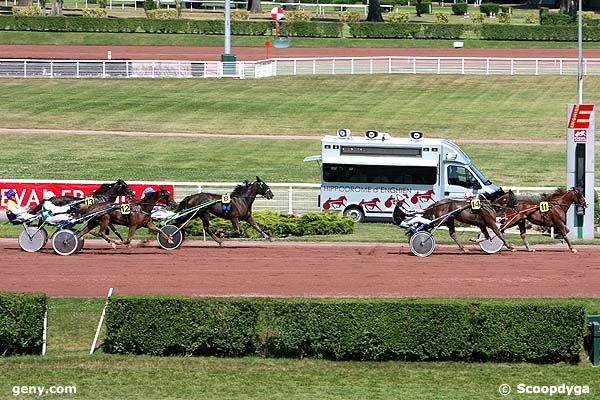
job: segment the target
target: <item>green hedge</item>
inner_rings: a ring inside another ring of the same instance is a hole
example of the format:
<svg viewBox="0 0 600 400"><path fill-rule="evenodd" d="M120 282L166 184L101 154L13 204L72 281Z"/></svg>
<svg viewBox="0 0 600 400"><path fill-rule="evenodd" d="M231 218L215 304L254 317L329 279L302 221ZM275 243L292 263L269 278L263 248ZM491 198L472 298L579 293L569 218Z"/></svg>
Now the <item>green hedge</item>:
<svg viewBox="0 0 600 400"><path fill-rule="evenodd" d="M439 39L455 39L460 37L463 33L465 29L465 25L461 24L427 24L399 23L391 22L385 23L363 22L349 23L350 33L353 37L360 38L416 38Z"/></svg>
<svg viewBox="0 0 600 400"><path fill-rule="evenodd" d="M253 213L253 218L261 228L264 231L272 237L280 237L314 235L348 234L353 233L354 223L351 218L343 216L337 212L318 212L303 214L299 216L270 211L261 211ZM228 231L232 230L232 226L231 221L215 217L210 220L211 229L215 232L221 230ZM186 225L185 232L187 236L199 236L203 235L203 226L201 220L195 220ZM240 223L241 237L246 238L261 238L260 234L253 229L249 224L245 223Z"/></svg>
<svg viewBox="0 0 600 400"><path fill-rule="evenodd" d="M9 293L0 293L0 355L27 354L40 353L42 346L43 321L47 303L47 296L43 294Z"/></svg>
<svg viewBox="0 0 600 400"><path fill-rule="evenodd" d="M343 360L449 360L480 361L576 362L582 349L586 318L584 307L564 302L544 302L523 300L497 301L476 301L437 299L322 299L123 297L118 296L111 299L107 315L107 337L104 348L107 352L160 355L186 354L193 355L241 356L250 354L275 357L307 357Z"/></svg>
<svg viewBox="0 0 600 400"><path fill-rule="evenodd" d="M30 17L0 16L0 30L31 31L82 32L145 33L171 33L194 34L224 34L224 20L193 20L189 19L161 20L141 18L106 18L62 17ZM342 37L343 23L309 22L291 22L281 24L281 30L283 34L291 36L316 37ZM274 26L272 21L231 21L231 34L236 35L269 35Z"/></svg>
<svg viewBox="0 0 600 400"><path fill-rule="evenodd" d="M523 40L546 41L577 41L577 26L565 26L543 25L539 26L531 25L511 25L489 24L484 24L480 27L481 39L494 40ZM600 28L594 27L583 27L583 40L588 41L595 41L600 40Z"/></svg>

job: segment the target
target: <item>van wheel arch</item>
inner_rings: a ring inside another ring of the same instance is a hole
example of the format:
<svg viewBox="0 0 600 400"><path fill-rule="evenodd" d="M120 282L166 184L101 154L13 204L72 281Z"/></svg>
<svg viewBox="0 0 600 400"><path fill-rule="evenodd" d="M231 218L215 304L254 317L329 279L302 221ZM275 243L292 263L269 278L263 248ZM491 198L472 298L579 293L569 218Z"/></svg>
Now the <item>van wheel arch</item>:
<svg viewBox="0 0 600 400"><path fill-rule="evenodd" d="M364 212L360 206L353 205L348 207L343 211L343 215L349 217L353 219L355 223L361 223L365 221L365 216Z"/></svg>

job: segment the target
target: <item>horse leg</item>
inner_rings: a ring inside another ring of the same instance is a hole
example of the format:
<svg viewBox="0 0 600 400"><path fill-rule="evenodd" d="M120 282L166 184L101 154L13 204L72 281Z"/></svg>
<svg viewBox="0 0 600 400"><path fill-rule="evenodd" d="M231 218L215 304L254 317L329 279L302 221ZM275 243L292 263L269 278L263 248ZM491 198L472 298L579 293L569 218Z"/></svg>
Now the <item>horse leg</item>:
<svg viewBox="0 0 600 400"><path fill-rule="evenodd" d="M518 225L520 233L520 236L524 243L527 250L527 251L531 252L535 252L536 250L530 246L527 239L526 232L526 220L524 219L520 221L519 221Z"/></svg>
<svg viewBox="0 0 600 400"><path fill-rule="evenodd" d="M266 239L270 241L273 241L273 239L261 229L251 216L246 219L246 220L250 225Z"/></svg>
<svg viewBox="0 0 600 400"><path fill-rule="evenodd" d="M154 233L160 234L169 244L173 244L174 243L171 238L170 236L165 233L160 229L151 221L147 223L146 227Z"/></svg>
<svg viewBox="0 0 600 400"><path fill-rule="evenodd" d="M446 224L449 230L449 234L450 236L455 242L463 252L470 252L462 246L458 241L456 236L456 232L454 220L453 218L449 218Z"/></svg>
<svg viewBox="0 0 600 400"><path fill-rule="evenodd" d="M489 234L485 234L487 233L487 227L488 227L493 231L496 236L500 238L503 243L508 249L512 251L516 251L505 239L503 234L498 227L496 223L495 217L491 216L489 218L485 219L484 219L486 227L485 225L482 229L482 230L488 239L489 239Z"/></svg>
<svg viewBox="0 0 600 400"><path fill-rule="evenodd" d="M223 243L214 233L211 229L210 227L209 220L209 216L208 212L206 212L201 215L201 219L203 223L204 231L211 236L211 238L221 246Z"/></svg>
<svg viewBox="0 0 600 400"><path fill-rule="evenodd" d="M570 241L567 236L569 231L565 224L562 220L552 220L553 224L556 229L565 241L568 246L570 251L574 253L578 253L579 252L575 249L574 249Z"/></svg>
<svg viewBox="0 0 600 400"><path fill-rule="evenodd" d="M109 238L105 233L106 230L109 223L109 218L105 218L104 216L100 218L100 226L99 230L97 234L95 234L96 237L100 237L102 238L110 244L113 249L116 249L116 243Z"/></svg>
<svg viewBox="0 0 600 400"><path fill-rule="evenodd" d="M131 241L138 227L136 224L132 224L134 225L130 225L128 231L128 236L125 242L124 243L128 249L129 248L131 247Z"/></svg>
<svg viewBox="0 0 600 400"><path fill-rule="evenodd" d="M234 230L229 232L226 232L225 235L230 238L237 238L241 236L241 231L238 218L232 218L231 221Z"/></svg>

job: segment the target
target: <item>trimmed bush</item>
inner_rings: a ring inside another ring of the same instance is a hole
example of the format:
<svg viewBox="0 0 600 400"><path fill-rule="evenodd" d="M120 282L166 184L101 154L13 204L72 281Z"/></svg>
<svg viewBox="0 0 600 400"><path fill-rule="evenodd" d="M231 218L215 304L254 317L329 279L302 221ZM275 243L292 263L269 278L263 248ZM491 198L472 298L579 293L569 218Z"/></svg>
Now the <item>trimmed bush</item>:
<svg viewBox="0 0 600 400"><path fill-rule="evenodd" d="M234 20L249 20L250 16L250 12L248 10L240 9L235 9L231 11L231 19Z"/></svg>
<svg viewBox="0 0 600 400"><path fill-rule="evenodd" d="M469 16L474 24L483 24L485 19L485 14L479 13L474 13Z"/></svg>
<svg viewBox="0 0 600 400"><path fill-rule="evenodd" d="M41 16L42 12L40 8L36 6L14 6L13 5L12 10L13 15L18 16Z"/></svg>
<svg viewBox="0 0 600 400"><path fill-rule="evenodd" d="M151 9L145 11L146 15L148 19L168 20L179 19L179 14L176 9Z"/></svg>
<svg viewBox="0 0 600 400"><path fill-rule="evenodd" d="M431 2L422 2L420 3L416 3L415 6L416 12L422 14L429 14L430 12L431 6Z"/></svg>
<svg viewBox="0 0 600 400"><path fill-rule="evenodd" d="M577 16L574 16L557 12L550 12L549 8L541 7L539 9L539 17L540 25L570 25L577 24Z"/></svg>
<svg viewBox="0 0 600 400"><path fill-rule="evenodd" d="M349 234L353 232L354 224L351 218L343 216L337 212L309 213L298 216L271 211L262 211L253 213L253 217L262 230L272 237L278 237L282 238L290 236L320 235ZM212 231L229 231L233 228L230 221L219 218L212 218L210 223ZM195 220L189 223L185 229L186 235L199 236L203 235L203 227L201 221ZM253 229L249 224L245 223L240 223L241 237L246 238L261 238L260 234Z"/></svg>
<svg viewBox="0 0 600 400"><path fill-rule="evenodd" d="M500 12L497 16L498 22L502 24L509 24L511 21L511 16L509 13L505 12Z"/></svg>
<svg viewBox="0 0 600 400"><path fill-rule="evenodd" d="M409 14L405 12L395 12L387 14L386 18L389 22L398 23L408 23L409 21Z"/></svg>
<svg viewBox="0 0 600 400"><path fill-rule="evenodd" d="M485 24L481 26L481 38L489 40L529 40L568 41L577 41L577 26L563 26L543 25L539 26L533 25L511 25L489 24ZM600 28L583 27L583 41L595 41L600 40Z"/></svg>
<svg viewBox="0 0 600 400"><path fill-rule="evenodd" d="M350 33L353 37L360 38L416 38L417 33L421 31L421 24L395 23L386 23L364 22L360 22L358 23L354 23L348 24L350 29Z"/></svg>
<svg viewBox="0 0 600 400"><path fill-rule="evenodd" d="M578 354L582 347L582 339L586 334L586 320L585 311L581 305L559 304L546 304L519 302L513 304L481 304L476 315L476 329L473 333L474 350L474 358L481 361L518 361L525 360L538 363L560 362L561 361L574 362L578 361Z"/></svg>
<svg viewBox="0 0 600 400"><path fill-rule="evenodd" d="M87 8L82 11L83 17L90 18L103 18L107 17L107 10L103 8Z"/></svg>
<svg viewBox="0 0 600 400"><path fill-rule="evenodd" d="M454 15L464 15L468 10L468 4L463 2L459 3L452 4L452 11Z"/></svg>
<svg viewBox="0 0 600 400"><path fill-rule="evenodd" d="M357 22L361 20L362 19L362 15L360 13L351 11L342 11L344 12L340 12L340 21L344 23Z"/></svg>
<svg viewBox="0 0 600 400"><path fill-rule="evenodd" d="M500 9L499 5L495 3L482 3L479 8L480 8L480 12L486 15L491 15L489 14L493 12L497 15Z"/></svg>
<svg viewBox="0 0 600 400"><path fill-rule="evenodd" d="M280 34L283 36L312 37L341 37L342 35L343 23L324 22L300 21L291 22L287 21L280 25Z"/></svg>
<svg viewBox="0 0 600 400"><path fill-rule="evenodd" d="M0 293L0 355L29 354L40 353L42 347L43 321L47 303L47 296L43 294L11 293Z"/></svg>
<svg viewBox="0 0 600 400"><path fill-rule="evenodd" d="M442 360L531 362L544 363L565 361L577 363L586 331L586 317L584 307L564 301L550 301L508 300L472 301L439 299L315 299L132 297L116 296L111 299L107 315L107 337L104 348L107 352L160 355L171 354L237 356L252 354L275 357L309 357L339 360Z"/></svg>
<svg viewBox="0 0 600 400"><path fill-rule="evenodd" d="M525 16L524 21L525 23L530 24L534 24L538 22L538 15L533 11L531 11Z"/></svg>
<svg viewBox="0 0 600 400"><path fill-rule="evenodd" d="M284 22L310 21L314 16L314 13L311 12L306 10L298 10L294 11L290 11L285 14L285 18Z"/></svg>
<svg viewBox="0 0 600 400"><path fill-rule="evenodd" d="M423 24L423 31L418 36L419 38L438 39L456 39L460 38L463 34L465 29L465 25L459 24Z"/></svg>
<svg viewBox="0 0 600 400"><path fill-rule="evenodd" d="M449 15L448 13L440 12L439 13L435 13L435 15L436 23L441 24L448 24L449 22Z"/></svg>

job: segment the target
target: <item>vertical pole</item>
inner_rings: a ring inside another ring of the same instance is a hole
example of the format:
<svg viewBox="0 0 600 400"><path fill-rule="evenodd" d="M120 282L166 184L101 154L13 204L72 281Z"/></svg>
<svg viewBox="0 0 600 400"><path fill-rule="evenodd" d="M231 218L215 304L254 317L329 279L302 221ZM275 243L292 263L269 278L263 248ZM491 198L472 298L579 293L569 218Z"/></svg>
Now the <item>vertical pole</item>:
<svg viewBox="0 0 600 400"><path fill-rule="evenodd" d="M293 188L294 187L290 186L288 188L288 214L293 214Z"/></svg>
<svg viewBox="0 0 600 400"><path fill-rule="evenodd" d="M94 352L101 329L105 315L107 306L108 306L109 300L112 295L113 291L113 288L110 288L108 293L106 302L103 308L99 322L95 335L89 354L92 355Z"/></svg>
<svg viewBox="0 0 600 400"><path fill-rule="evenodd" d="M578 86L577 90L578 100L578 105L583 103L582 95L583 97L583 85L582 62L582 14L583 14L582 10L582 6L583 0L578 0Z"/></svg>
<svg viewBox="0 0 600 400"><path fill-rule="evenodd" d="M48 319L48 307L46 306L43 323L43 335L42 352L42 356L46 355L47 349L47 339Z"/></svg>
<svg viewBox="0 0 600 400"><path fill-rule="evenodd" d="M225 33L224 54L231 54L231 5L230 0L225 0Z"/></svg>

